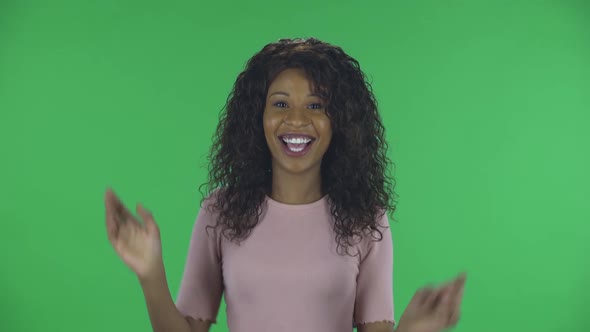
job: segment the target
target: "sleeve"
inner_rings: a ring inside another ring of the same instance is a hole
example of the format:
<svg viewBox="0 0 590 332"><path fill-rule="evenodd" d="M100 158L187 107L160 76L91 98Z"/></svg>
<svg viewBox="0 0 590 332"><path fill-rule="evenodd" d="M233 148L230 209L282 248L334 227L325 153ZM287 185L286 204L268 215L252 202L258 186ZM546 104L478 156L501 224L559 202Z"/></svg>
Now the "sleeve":
<svg viewBox="0 0 590 332"><path fill-rule="evenodd" d="M215 324L223 291L223 286L221 264L220 235L216 229L206 227L209 225L214 227L214 222L212 214L208 212L206 208L201 207L191 235L188 253L180 286L179 292L177 296L176 305L179 311L185 316L189 316L196 320L200 320L209 321Z"/></svg>
<svg viewBox="0 0 590 332"><path fill-rule="evenodd" d="M354 313L354 326L376 322L387 322L395 324L394 313L393 288L393 248L392 237L389 225L387 214L384 214L380 221L380 225L386 227L380 229L383 235L381 241L376 241L372 237L368 236L365 252L361 259L357 281L356 299Z"/></svg>

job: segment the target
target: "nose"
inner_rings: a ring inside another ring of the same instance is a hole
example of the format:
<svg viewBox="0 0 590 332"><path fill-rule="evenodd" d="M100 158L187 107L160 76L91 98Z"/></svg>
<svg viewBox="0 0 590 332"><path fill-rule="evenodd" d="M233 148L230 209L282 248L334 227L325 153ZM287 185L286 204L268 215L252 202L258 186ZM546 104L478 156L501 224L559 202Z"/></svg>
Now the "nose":
<svg viewBox="0 0 590 332"><path fill-rule="evenodd" d="M291 108L287 113L284 119L285 123L294 127L303 127L309 125L311 121L310 120L306 113L305 109L297 108Z"/></svg>

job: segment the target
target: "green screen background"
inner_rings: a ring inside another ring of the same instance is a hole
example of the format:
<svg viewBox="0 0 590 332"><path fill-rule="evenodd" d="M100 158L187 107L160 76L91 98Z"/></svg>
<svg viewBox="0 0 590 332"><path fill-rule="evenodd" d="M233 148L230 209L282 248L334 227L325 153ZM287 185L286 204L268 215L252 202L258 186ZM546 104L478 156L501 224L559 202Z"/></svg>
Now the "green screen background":
<svg viewBox="0 0 590 332"><path fill-rule="evenodd" d="M0 1L0 253L0 332L40 331L151 331L139 283L110 247L105 234L103 192L111 185L132 208L138 200L152 210L160 226L171 293L176 296L200 197L198 187L206 178L206 156L219 112L236 77L248 59L264 45L281 37L314 36L338 45L358 60L372 82L385 121L400 202L392 226L395 244L395 306L398 319L416 289L428 283L438 283L463 270L468 272L462 319L455 331L589 331L590 273L589 261L590 181L590 7L588 1L311 1L283 2L261 1L65 1ZM226 331L224 306L212 331Z"/></svg>

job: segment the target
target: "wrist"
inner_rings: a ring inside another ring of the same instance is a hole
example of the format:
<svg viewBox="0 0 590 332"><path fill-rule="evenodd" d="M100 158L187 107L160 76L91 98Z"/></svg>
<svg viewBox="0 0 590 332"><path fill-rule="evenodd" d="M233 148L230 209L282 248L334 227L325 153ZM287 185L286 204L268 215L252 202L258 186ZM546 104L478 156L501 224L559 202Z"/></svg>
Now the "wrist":
<svg viewBox="0 0 590 332"><path fill-rule="evenodd" d="M162 285L162 283L166 284L167 283L165 271L163 264L157 264L154 268L150 270L150 271L140 275L137 275L138 280L143 288Z"/></svg>

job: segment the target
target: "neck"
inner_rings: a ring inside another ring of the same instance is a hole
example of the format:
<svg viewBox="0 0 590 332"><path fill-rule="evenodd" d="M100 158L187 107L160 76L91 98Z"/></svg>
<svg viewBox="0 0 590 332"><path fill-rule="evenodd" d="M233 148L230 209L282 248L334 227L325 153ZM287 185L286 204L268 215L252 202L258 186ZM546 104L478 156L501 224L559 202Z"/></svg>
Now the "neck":
<svg viewBox="0 0 590 332"><path fill-rule="evenodd" d="M281 203L295 205L312 203L322 198L323 196L321 188L321 178L319 169L315 172L308 174L294 174L286 172L284 170L273 168L272 189L270 196L272 199Z"/></svg>

